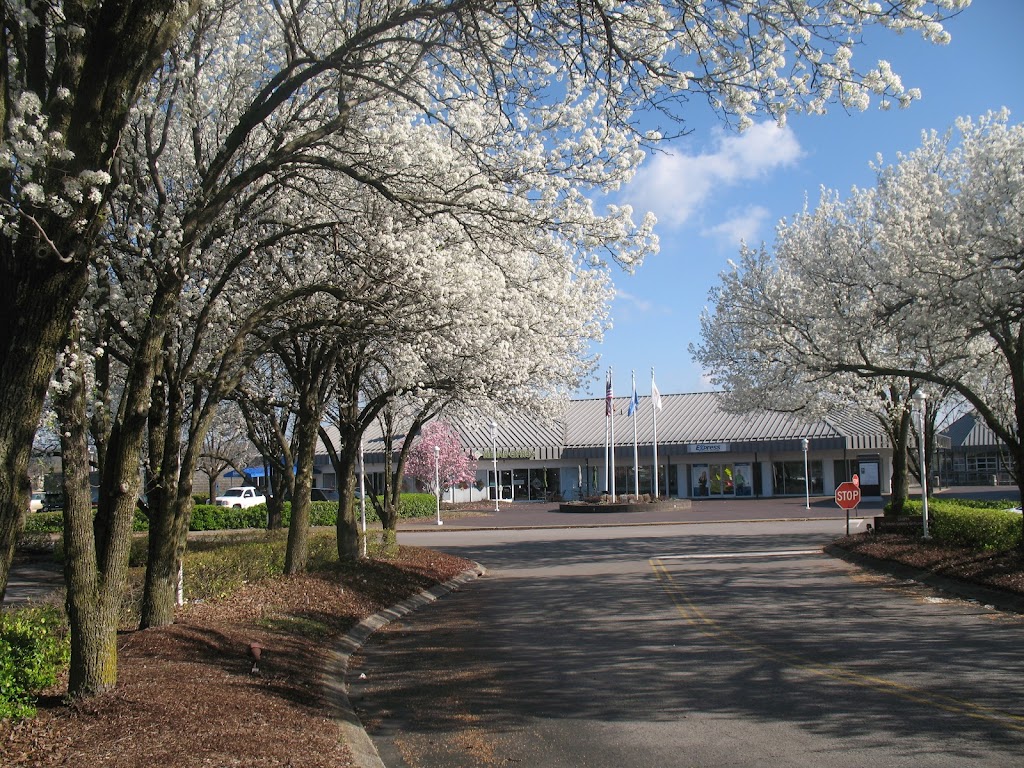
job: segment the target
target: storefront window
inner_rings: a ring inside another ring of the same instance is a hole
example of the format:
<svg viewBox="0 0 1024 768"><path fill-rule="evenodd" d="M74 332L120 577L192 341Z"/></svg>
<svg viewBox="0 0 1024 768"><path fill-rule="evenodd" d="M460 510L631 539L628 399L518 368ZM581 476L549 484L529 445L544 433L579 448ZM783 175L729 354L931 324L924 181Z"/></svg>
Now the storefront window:
<svg viewBox="0 0 1024 768"><path fill-rule="evenodd" d="M773 493L777 495L796 495L805 493L807 489L804 474L804 461L799 461L773 462ZM810 477L809 492L815 495L823 495L823 468L820 459L809 462Z"/></svg>
<svg viewBox="0 0 1024 768"><path fill-rule="evenodd" d="M620 495L634 495L636 481L633 466L616 466L616 493ZM659 464L659 495L664 496L676 495L678 489L675 475L670 478L665 464ZM640 466L638 471L639 487L639 494L653 494L653 466L645 464Z"/></svg>
<svg viewBox="0 0 1024 768"><path fill-rule="evenodd" d="M738 496L749 496L753 495L752 472L751 464L746 463L735 464L734 471L735 493Z"/></svg>
<svg viewBox="0 0 1024 768"><path fill-rule="evenodd" d="M692 465L691 471L692 475L692 496L696 497L709 496L709 465L705 464Z"/></svg>

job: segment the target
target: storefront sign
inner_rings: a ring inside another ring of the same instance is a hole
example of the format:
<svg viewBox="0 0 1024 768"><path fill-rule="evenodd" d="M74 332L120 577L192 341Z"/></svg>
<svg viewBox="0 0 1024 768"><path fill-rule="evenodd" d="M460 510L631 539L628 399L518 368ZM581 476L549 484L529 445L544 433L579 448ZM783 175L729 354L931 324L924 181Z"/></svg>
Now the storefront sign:
<svg viewBox="0 0 1024 768"><path fill-rule="evenodd" d="M508 459L531 460L535 457L533 451L525 450L506 450L498 449L496 458L505 460ZM493 460L495 457L492 452L487 451L480 455L480 460Z"/></svg>
<svg viewBox="0 0 1024 768"><path fill-rule="evenodd" d="M688 446L689 452L698 454L709 453L720 453L729 452L730 448L729 443L702 443L698 444L692 444Z"/></svg>

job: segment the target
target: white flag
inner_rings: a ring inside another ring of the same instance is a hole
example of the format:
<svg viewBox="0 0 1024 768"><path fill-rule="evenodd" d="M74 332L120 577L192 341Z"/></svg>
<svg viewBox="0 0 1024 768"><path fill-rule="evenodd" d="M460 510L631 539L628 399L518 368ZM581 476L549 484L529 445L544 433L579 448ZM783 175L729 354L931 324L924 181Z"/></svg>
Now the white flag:
<svg viewBox="0 0 1024 768"><path fill-rule="evenodd" d="M660 393L655 383L652 374L651 396L652 402L655 409L660 409L662 406Z"/></svg>

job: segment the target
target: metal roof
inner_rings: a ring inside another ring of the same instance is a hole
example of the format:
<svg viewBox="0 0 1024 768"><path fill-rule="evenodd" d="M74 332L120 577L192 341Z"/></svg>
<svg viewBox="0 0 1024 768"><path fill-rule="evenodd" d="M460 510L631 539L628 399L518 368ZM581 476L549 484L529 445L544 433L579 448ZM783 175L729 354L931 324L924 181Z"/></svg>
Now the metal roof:
<svg viewBox="0 0 1024 768"><path fill-rule="evenodd" d="M657 434L659 449L678 453L693 444L729 443L735 449L763 447L793 448L793 442L806 438L821 447L873 450L889 448L889 440L871 414L852 410L823 419L809 419L796 414L770 411L732 412L721 409L721 392L661 395L662 406L657 412ZM605 447L606 403L604 397L571 401L562 418L543 420L525 414L498 419L495 446L499 458L530 458L538 460L594 455ZM467 450L479 456L490 456L492 439L489 416L450 420ZM629 397L613 398L616 447L633 446L633 417L628 415ZM650 447L655 439L651 397L639 397L636 421L637 445ZM367 433L364 444L368 453L380 451L380 430L375 424Z"/></svg>
<svg viewBox="0 0 1024 768"><path fill-rule="evenodd" d="M834 425L824 420L806 420L793 414L767 411L733 413L720 409L721 393L661 395L662 408L657 411L657 434L659 446L668 444L761 442L801 438L817 439L843 437L843 433ZM605 399L572 401L564 440L567 447L603 447L605 442ZM613 398L616 445L633 444L633 417L628 416L629 397ZM636 414L637 442L641 444L653 444L654 432L651 397L640 397Z"/></svg>
<svg viewBox="0 0 1024 768"><path fill-rule="evenodd" d="M952 447L993 448L1002 445L1002 442L985 422L974 413L968 413L958 419L945 430L950 439Z"/></svg>

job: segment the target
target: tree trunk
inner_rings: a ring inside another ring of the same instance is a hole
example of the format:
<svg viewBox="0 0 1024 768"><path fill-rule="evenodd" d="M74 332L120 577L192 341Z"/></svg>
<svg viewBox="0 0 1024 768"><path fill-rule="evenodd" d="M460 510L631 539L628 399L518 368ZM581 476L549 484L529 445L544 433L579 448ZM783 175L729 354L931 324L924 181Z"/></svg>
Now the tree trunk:
<svg viewBox="0 0 1024 768"><path fill-rule="evenodd" d="M15 541L28 505L30 489L27 476L33 437L39 420L57 352L66 339L73 313L85 292L88 281L87 268L101 228L100 206L87 198L70 215L53 213L44 208L31 210L34 222L18 234L0 233L0 597L5 593ZM107 170L140 86L159 64L162 56L199 5L191 0L151 0L142 6L136 3L102 3L75 21L87 25L73 46L40 47L41 54L28 50L18 63L22 72L7 70L0 77L4 110L0 124L4 139L8 140L6 98L24 84L10 82L29 71L52 74L53 83L76 87L68 108L55 108L49 116L49 130L65 137L72 159L42 168L33 180L47 188L58 188L63 179L77 178L82 171ZM29 86L45 103L54 101L34 83ZM11 179L5 173L4 199L9 201Z"/></svg>
<svg viewBox="0 0 1024 768"><path fill-rule="evenodd" d="M268 530L280 530L283 526L283 510L284 500L286 496L294 497L294 478L293 476L290 490L286 478L273 466L269 466L269 481L267 485L270 495L267 500L268 518L267 524Z"/></svg>
<svg viewBox="0 0 1024 768"><path fill-rule="evenodd" d="M81 265L66 266L58 270L52 267L52 258L45 262L37 254L16 249L14 244L7 242L0 247L0 394L0 600L5 592L16 539L29 506L30 486L28 472L33 441L58 351L66 338L72 314L87 286L87 273Z"/></svg>
<svg viewBox="0 0 1024 768"><path fill-rule="evenodd" d="M898 427L898 431L893 446L893 457L891 507L892 514L897 515L901 514L906 500L909 494L909 478L908 457L911 417L909 413L904 411Z"/></svg>
<svg viewBox="0 0 1024 768"><path fill-rule="evenodd" d="M340 432L340 439L342 444L338 453L338 464L336 468L339 480L339 507L336 527L338 556L341 561L358 560L362 555L360 540L361 533L355 500L356 478L360 436Z"/></svg>
<svg viewBox="0 0 1024 768"><path fill-rule="evenodd" d="M177 591L180 570L187 541L188 522L191 518L193 502L190 494L178 492L170 495L170 502L151 515L146 574L140 628L144 629L169 625L174 622L177 604Z"/></svg>
<svg viewBox="0 0 1024 768"><path fill-rule="evenodd" d="M161 503L151 509L149 543L141 621L141 628L167 626L174 622L177 603L177 589L194 507L193 481L204 441L215 414L220 393L209 393L205 403L192 402L192 413L196 414L186 430L183 423L186 407L184 394L173 377L169 377L166 420L168 424L161 452Z"/></svg>
<svg viewBox="0 0 1024 768"><path fill-rule="evenodd" d="M297 426L297 469L291 505L291 516L285 562L285 574L289 575L304 572L308 565L310 514L313 466L321 412L314 387L302 393Z"/></svg>
<svg viewBox="0 0 1024 768"><path fill-rule="evenodd" d="M109 525L103 527L103 538L98 538L92 515L90 485L85 395L80 369L65 374L66 392L55 400L61 427L65 501L64 516L65 576L67 587L67 604L71 630L71 661L69 675L69 694L74 697L104 693L115 687L117 680L117 633L123 588L126 577L132 515L120 507Z"/></svg>

